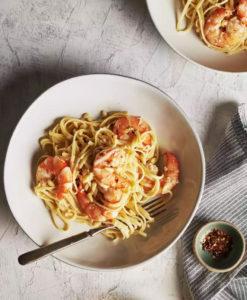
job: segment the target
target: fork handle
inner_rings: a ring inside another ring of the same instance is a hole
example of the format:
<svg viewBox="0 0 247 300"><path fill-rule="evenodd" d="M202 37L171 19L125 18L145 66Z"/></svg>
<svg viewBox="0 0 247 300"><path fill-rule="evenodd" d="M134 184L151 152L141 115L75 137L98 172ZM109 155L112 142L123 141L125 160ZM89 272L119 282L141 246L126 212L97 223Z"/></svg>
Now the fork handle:
<svg viewBox="0 0 247 300"><path fill-rule="evenodd" d="M77 243L86 238L91 237L105 230L114 227L112 226L103 226L98 228L92 229L86 232L83 232L78 234L59 241L53 243L49 245L38 248L29 252L27 252L19 256L18 259L19 264L24 265L25 265L32 262L49 255L61 249L63 249Z"/></svg>

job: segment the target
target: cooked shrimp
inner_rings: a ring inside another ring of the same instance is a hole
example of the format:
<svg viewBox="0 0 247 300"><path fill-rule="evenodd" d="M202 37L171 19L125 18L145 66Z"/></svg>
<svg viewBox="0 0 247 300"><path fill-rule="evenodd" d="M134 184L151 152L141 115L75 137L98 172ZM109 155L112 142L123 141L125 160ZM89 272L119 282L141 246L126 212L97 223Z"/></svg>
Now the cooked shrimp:
<svg viewBox="0 0 247 300"><path fill-rule="evenodd" d="M103 189L108 187L121 188L125 187L125 181L119 174L119 173L126 162L126 156L124 150L120 148L109 148L102 151L97 154L94 161L93 170L95 177L97 181Z"/></svg>
<svg viewBox="0 0 247 300"><path fill-rule="evenodd" d="M135 116L128 116L124 117L120 117L115 123L113 128L113 132L117 135L120 140L131 142L136 135L136 132L139 132L141 134L150 131L150 127L142 118ZM143 142L144 145L150 145L152 141L151 135L150 134L146 134L144 139Z"/></svg>
<svg viewBox="0 0 247 300"><path fill-rule="evenodd" d="M179 166L178 161L176 157L173 153L169 152L165 152L163 156L164 162L164 170L163 175L160 181L160 193L162 194L166 194L171 192L171 191L175 186L178 182L179 170ZM154 185L154 181L146 177L144 177L142 182L143 184L143 188L145 192L148 192L153 189Z"/></svg>
<svg viewBox="0 0 247 300"><path fill-rule="evenodd" d="M54 181L55 181L56 189L56 195L58 199L64 198L63 197L65 192L66 193L72 186L72 174L71 170L67 165L67 164L64 160L57 156L53 157L49 156L41 162L38 166L36 176L36 180L41 183L44 182L48 182L49 180Z"/></svg>
<svg viewBox="0 0 247 300"><path fill-rule="evenodd" d="M99 221L104 222L107 220L109 220L113 219L117 217L118 212L114 211L108 211L104 209L95 203L91 202L90 201L87 196L86 192L81 188L80 188L77 193L77 199L81 210L87 214L91 220L95 221Z"/></svg>
<svg viewBox="0 0 247 300"><path fill-rule="evenodd" d="M219 7L221 8L216 8L213 12L209 14L206 20L204 28L204 33L207 40L213 45L217 47L224 48L228 48L246 39L246 27L238 17L233 16L233 11L228 8ZM239 9L239 15L242 11L242 9Z"/></svg>
<svg viewBox="0 0 247 300"><path fill-rule="evenodd" d="M173 153L169 152L165 152L164 155L164 160L165 164L164 171L164 176L161 180L161 193L164 194L168 193L176 186L179 181L178 182L179 172L179 165L178 161L176 157Z"/></svg>
<svg viewBox="0 0 247 300"><path fill-rule="evenodd" d="M247 0L240 0L238 5L237 8L237 15L240 20L243 24L247 26Z"/></svg>
<svg viewBox="0 0 247 300"><path fill-rule="evenodd" d="M123 194L127 191L128 184L128 180L124 178L119 174L122 168L126 162L126 155L123 149L119 148L109 148L104 150L97 154L94 162L93 169L94 175L97 182L100 188L100 189L104 196L104 200L113 203L119 202L122 198Z"/></svg>

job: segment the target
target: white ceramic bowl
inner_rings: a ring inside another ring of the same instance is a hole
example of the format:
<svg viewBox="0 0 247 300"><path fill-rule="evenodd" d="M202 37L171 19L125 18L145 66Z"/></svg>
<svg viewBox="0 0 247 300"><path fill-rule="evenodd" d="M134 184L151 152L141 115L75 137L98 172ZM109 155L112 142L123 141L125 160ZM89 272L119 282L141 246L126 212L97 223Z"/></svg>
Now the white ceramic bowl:
<svg viewBox="0 0 247 300"><path fill-rule="evenodd" d="M33 171L32 167L36 161L35 154L38 149L38 138L43 135L45 129L58 117L69 115L78 117L84 112L88 112L95 116L102 110L110 111L114 110L127 111L131 114L143 116L155 128L162 148L176 153L180 161L181 171L180 183L177 188L171 201L178 210L177 216L169 222L163 225L153 225L149 231L147 238L136 236L116 244L101 235L87 240L57 253L54 256L64 261L77 266L93 269L114 269L132 266L145 261L171 246L181 235L191 220L199 203L204 183L204 158L202 148L198 138L181 109L165 94L156 88L146 83L134 79L111 75L88 75L74 78L55 85L39 97L27 110L18 124L10 141L6 157L4 175L5 190L10 208L17 221L26 233L36 244L41 245L47 244L87 229L87 227L74 223L70 231L65 233L59 232L53 225L48 213L41 200L32 192ZM18 180L13 184L13 173Z"/></svg>
<svg viewBox="0 0 247 300"><path fill-rule="evenodd" d="M190 61L215 70L230 72L247 72L247 52L241 53L234 55L227 55L208 48L193 31L189 32L176 32L176 9L179 0L146 0L149 11L155 25L161 35L172 48L179 54Z"/></svg>

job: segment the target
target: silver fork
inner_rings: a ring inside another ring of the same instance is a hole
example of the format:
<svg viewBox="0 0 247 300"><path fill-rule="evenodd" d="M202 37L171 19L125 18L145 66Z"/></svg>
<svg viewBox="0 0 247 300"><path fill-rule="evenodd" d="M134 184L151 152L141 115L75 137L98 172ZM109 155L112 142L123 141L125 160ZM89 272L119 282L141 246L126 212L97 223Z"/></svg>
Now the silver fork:
<svg viewBox="0 0 247 300"><path fill-rule="evenodd" d="M114 225L104 225L104 226L86 231L53 243L46 246L41 247L25 253L18 257L18 261L21 265L25 265L32 262L49 255L57 251L78 243L82 240L86 239L86 238L95 236L95 235L104 231L108 229L114 228ZM141 206L146 209L152 218L155 218L155 222L168 222L176 216L177 212L173 206L169 207L166 197L163 196L158 198L151 200Z"/></svg>

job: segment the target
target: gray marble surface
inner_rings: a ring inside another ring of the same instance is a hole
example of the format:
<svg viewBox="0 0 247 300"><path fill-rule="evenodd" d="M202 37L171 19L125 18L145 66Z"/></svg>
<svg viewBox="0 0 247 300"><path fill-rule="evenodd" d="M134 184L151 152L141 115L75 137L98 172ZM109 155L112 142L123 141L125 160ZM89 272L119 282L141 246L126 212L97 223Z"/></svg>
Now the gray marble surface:
<svg viewBox="0 0 247 300"><path fill-rule="evenodd" d="M229 74L212 71L190 63L180 57L162 40L151 21L144 0L1 0L0 5L0 116L1 123L0 150L1 171L3 166L6 148L12 131L21 115L40 93L59 81L73 76L92 73L111 73L131 76L151 83L160 88L174 98L185 111L198 132L203 143L207 158L213 153L224 131L225 126L238 102L247 102L247 74ZM134 269L107 273L82 270L67 265L50 257L29 266L22 267L17 264L17 255L31 249L35 246L22 231L12 216L7 206L3 188L1 172L0 203L0 299L128 299L186 299L182 286L184 281L181 270L179 242L167 252L159 256L149 263ZM13 184L19 179L13 176Z"/></svg>

